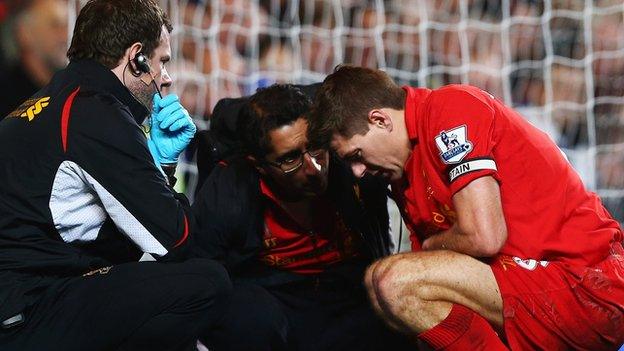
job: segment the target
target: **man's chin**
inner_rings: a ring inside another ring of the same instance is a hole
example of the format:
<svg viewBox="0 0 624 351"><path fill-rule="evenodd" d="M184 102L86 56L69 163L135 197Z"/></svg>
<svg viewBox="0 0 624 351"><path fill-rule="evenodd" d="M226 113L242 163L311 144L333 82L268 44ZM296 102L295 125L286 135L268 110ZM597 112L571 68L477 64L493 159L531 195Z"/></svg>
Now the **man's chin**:
<svg viewBox="0 0 624 351"><path fill-rule="evenodd" d="M151 113L153 108L153 97L154 93L151 88L146 87L142 82L135 81L128 85L128 88L136 100L140 103Z"/></svg>
<svg viewBox="0 0 624 351"><path fill-rule="evenodd" d="M379 173L378 172L378 176L387 182L391 183L397 181L401 179L402 175L400 172L394 172L387 170Z"/></svg>
<svg viewBox="0 0 624 351"><path fill-rule="evenodd" d="M316 186L312 186L302 189L302 193L304 197L310 198L311 197L315 197L323 195L326 191L327 187L326 185L320 185Z"/></svg>

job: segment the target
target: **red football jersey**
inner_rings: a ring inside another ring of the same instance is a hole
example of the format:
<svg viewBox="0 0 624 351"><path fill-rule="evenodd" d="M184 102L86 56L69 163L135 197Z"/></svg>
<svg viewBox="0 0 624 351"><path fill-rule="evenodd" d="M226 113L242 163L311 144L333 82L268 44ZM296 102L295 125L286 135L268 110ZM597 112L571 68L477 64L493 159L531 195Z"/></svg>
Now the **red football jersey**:
<svg viewBox="0 0 624 351"><path fill-rule="evenodd" d="M323 212L318 214L316 222L321 224L317 227L325 229L309 232L294 221L286 211L281 207L277 198L267 185L261 180L261 191L269 200L264 212L265 228L263 243L264 248L260 255L260 260L267 265L301 274L314 274L321 273L328 267L343 260L357 256L355 239L356 235L347 227L342 218L333 205L329 203L321 208Z"/></svg>
<svg viewBox="0 0 624 351"><path fill-rule="evenodd" d="M550 137L530 124L520 115L485 92L475 87L460 85L449 85L436 90L422 89L406 87L405 120L413 151L405 166L405 184L392 186L397 194L412 234L413 249L419 249L419 243L427 237L450 227L456 219L451 197L473 180L485 176L491 176L497 180L500 187L502 204L509 237L500 253L529 259L565 261L591 265L608 256L611 242L622 240L621 228L603 206L597 195L586 190L579 176Z"/></svg>

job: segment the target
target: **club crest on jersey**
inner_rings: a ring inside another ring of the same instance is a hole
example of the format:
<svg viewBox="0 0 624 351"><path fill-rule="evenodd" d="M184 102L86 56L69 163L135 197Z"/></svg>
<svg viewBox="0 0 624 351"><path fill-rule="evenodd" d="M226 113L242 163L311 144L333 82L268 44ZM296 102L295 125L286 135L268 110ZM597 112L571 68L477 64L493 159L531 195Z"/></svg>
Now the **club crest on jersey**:
<svg viewBox="0 0 624 351"><path fill-rule="evenodd" d="M534 270L537 268L538 264L544 267L548 266L549 262L547 261L539 261L532 259L523 259L514 256L513 259L516 264L521 267L528 270Z"/></svg>
<svg viewBox="0 0 624 351"><path fill-rule="evenodd" d="M49 105L50 96L39 98L31 98L22 103L17 109L10 113L7 117L20 117L28 119L29 122L33 120L43 109Z"/></svg>
<svg viewBox="0 0 624 351"><path fill-rule="evenodd" d="M467 128L465 124L447 131L441 131L439 135L435 137L436 145L440 151L440 156L445 164L452 164L460 162L473 148L473 146L471 142L467 140Z"/></svg>

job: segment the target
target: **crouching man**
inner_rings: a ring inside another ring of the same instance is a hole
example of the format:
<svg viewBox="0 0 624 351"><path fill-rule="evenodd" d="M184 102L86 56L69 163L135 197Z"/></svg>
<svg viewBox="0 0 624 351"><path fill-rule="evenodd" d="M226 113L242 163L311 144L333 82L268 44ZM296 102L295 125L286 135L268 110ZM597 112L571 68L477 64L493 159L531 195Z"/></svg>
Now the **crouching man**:
<svg viewBox="0 0 624 351"><path fill-rule="evenodd" d="M364 350L401 349L402 337L394 335L377 319L367 301L363 283L364 268L375 259L387 255L389 251L389 222L386 204L386 186L372 177L356 180L345 166L339 162L325 149L318 148L307 139L307 117L311 103L310 99L297 88L290 85L273 85L244 100L236 126L245 151L243 157L230 159L220 163L212 172L198 194L193 209L198 219L198 244L208 256L223 262L235 283L234 294L222 328L206 336L206 344L213 350Z"/></svg>

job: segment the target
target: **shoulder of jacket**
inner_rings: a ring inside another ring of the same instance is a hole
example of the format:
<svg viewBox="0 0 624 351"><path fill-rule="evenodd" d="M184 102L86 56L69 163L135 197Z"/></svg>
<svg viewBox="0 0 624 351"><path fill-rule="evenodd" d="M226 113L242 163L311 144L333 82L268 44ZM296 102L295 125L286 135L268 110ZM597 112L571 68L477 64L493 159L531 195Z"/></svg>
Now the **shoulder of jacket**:
<svg viewBox="0 0 624 351"><path fill-rule="evenodd" d="M491 94L477 87L464 84L450 84L437 89L432 90L432 91L428 98L429 102L444 102L448 100L455 101L458 99L469 99L470 101L474 101L478 100L487 104L489 101L495 99Z"/></svg>
<svg viewBox="0 0 624 351"><path fill-rule="evenodd" d="M230 162L219 162L213 169L204 183L210 184L211 190L206 189L202 186L202 191L213 191L217 190L223 194L227 193L236 194L242 194L251 193L259 191L259 174L253 167L244 160Z"/></svg>
<svg viewBox="0 0 624 351"><path fill-rule="evenodd" d="M90 121L100 123L111 123L133 121L132 115L128 107L121 102L111 94L103 92L90 90L83 90L81 89L75 98L72 108L72 113L86 116Z"/></svg>

